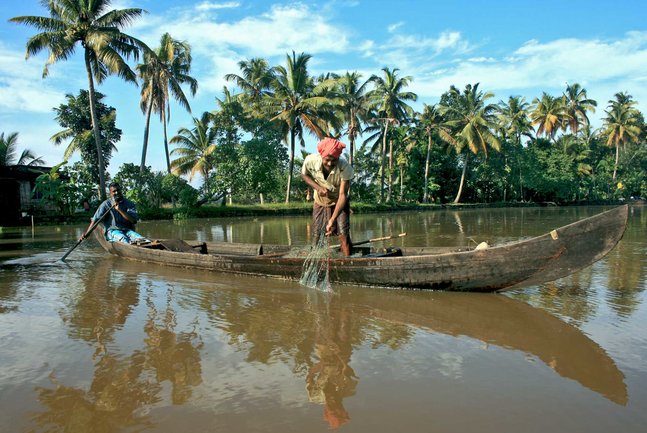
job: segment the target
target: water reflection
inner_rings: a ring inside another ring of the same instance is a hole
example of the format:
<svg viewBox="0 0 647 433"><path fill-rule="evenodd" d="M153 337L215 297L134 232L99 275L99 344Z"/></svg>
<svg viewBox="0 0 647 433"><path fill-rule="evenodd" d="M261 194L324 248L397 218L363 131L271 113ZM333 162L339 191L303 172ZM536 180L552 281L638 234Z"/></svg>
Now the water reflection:
<svg viewBox="0 0 647 433"><path fill-rule="evenodd" d="M115 343L115 334L126 322L129 316L138 305L139 289L135 281L124 277L123 273L113 269L108 263L100 266L88 266L82 270L71 267L59 267L58 271L64 270L83 281L78 287L68 287L69 291L63 292L63 306L60 311L60 315L66 325L69 338L90 343L93 353L94 372L89 387L67 385L59 379L53 370L50 375L51 387L36 387L39 402L46 408L32 418L43 431L79 431L114 432L132 428L139 430L154 425L149 416L139 414L138 410L159 400L157 396L161 389L160 382L149 381L144 373L146 357L141 349L124 356Z"/></svg>
<svg viewBox="0 0 647 433"><path fill-rule="evenodd" d="M114 341L113 335L117 329L124 325L130 313L137 307L139 300L139 288L136 280L130 279L121 272L114 269L108 264L99 264L98 266L90 265L85 269L81 269L71 266L65 268L72 278L79 278L82 283L74 290L67 290L62 293L64 306L59 313L66 324L70 338L83 340L93 344L96 350L95 356L107 353L106 345Z"/></svg>
<svg viewBox="0 0 647 433"><path fill-rule="evenodd" d="M4 268L0 268L0 280L4 281L0 286L0 314L18 311L18 306L18 281L20 278L20 274Z"/></svg>
<svg viewBox="0 0 647 433"><path fill-rule="evenodd" d="M45 409L32 417L42 431L114 432L128 430L140 431L156 424L145 409L162 401L165 381L171 385L171 400L173 404L183 404L191 399L191 388L201 383L200 339L194 324L186 331L177 332L176 307L171 306L173 291L166 292L166 305L159 311L151 286L143 287L138 278L127 269L113 267L111 263L98 263L98 266L88 266L83 270L62 266L53 269L72 274L83 279L81 288L63 293L64 306L60 311L60 315L66 325L69 338L91 343L94 371L89 388L64 383L53 370L49 376L52 387L35 387L38 399ZM142 329L145 336L127 353L127 345L117 335L131 320L138 328L142 325L132 314L138 310L140 294L145 293L145 303L148 313Z"/></svg>
<svg viewBox="0 0 647 433"><path fill-rule="evenodd" d="M618 404L627 404L627 394L623 375L603 349L576 328L541 310L505 296L493 295L377 291L369 289L341 288L337 294L331 295L272 280L265 282L263 290L254 288L255 279L236 277L225 280L213 275L159 267L152 273L141 274L140 264L117 260L99 260L83 272L83 286L64 294L60 315L71 339L86 342L92 351L93 371L88 387L80 376L60 377L52 370L51 386L36 386L37 398L44 409L36 412L33 419L40 430L116 432L126 430L140 430L155 426L157 420L150 415L151 408L166 404L177 406L200 404L216 405L221 396L205 393L203 386L203 365L213 365L219 362L215 344L209 335L215 329L249 366L284 364L303 385L302 401L321 406L322 417L330 428L337 428L351 421L352 415L346 403L357 394L361 378L353 366L357 350L387 347L396 355L414 342L418 332L431 332L453 337L465 337L482 342L485 351L492 346L524 353L541 361L563 378L570 379ZM236 382L236 375L225 378L217 374L209 380ZM573 316L586 317L587 312L577 312Z"/></svg>
<svg viewBox="0 0 647 433"><path fill-rule="evenodd" d="M630 216L632 223L628 227L622 242L608 255L608 284L607 302L611 309L621 318L626 318L632 315L639 307L641 300L641 294L647 287L647 278L645 274L647 267L647 249L644 243L639 241L643 235L643 227L647 226L647 214L642 207L630 207Z"/></svg>
<svg viewBox="0 0 647 433"><path fill-rule="evenodd" d="M168 289L166 295L166 305L160 313L155 305L152 288L148 288L146 292L146 303L148 307L148 318L144 326L146 336L145 341L146 367L155 372L157 383L171 382L171 399L173 404L183 404L191 398L193 387L202 384L202 373L200 351L203 345L195 323L191 324L187 331L176 332L177 322L176 312L172 306L173 294L172 289Z"/></svg>
<svg viewBox="0 0 647 433"><path fill-rule="evenodd" d="M350 311L342 307L340 297L329 294L313 292L309 303L316 318L315 323L313 356L309 366L305 380L309 401L324 405L324 418L331 428L337 428L350 421L350 415L343 405L344 398L355 395L358 378L350 364L353 347L352 342L354 337L357 342L359 329L353 329L353 319ZM323 303L323 308L317 308L317 303Z"/></svg>
<svg viewBox="0 0 647 433"><path fill-rule="evenodd" d="M143 360L140 353L135 353L127 357L119 357L104 353L96 364L93 378L89 388L66 385L59 381L53 372L50 377L53 387L35 387L39 402L47 409L33 415L33 420L39 427L38 431L90 432L106 433L131 430L140 431L155 425L150 416L140 413L141 408L157 402L161 387L159 383L149 381L143 373Z"/></svg>
<svg viewBox="0 0 647 433"><path fill-rule="evenodd" d="M379 301L366 299L371 304L371 314L387 319L392 323L402 322L452 336L466 336L490 345L521 351L538 358L564 378L571 379L621 405L627 404L627 393L623 375L605 351L576 328L567 324L542 310L504 296L488 294L481 295L469 294L433 293L424 303L408 299Z"/></svg>

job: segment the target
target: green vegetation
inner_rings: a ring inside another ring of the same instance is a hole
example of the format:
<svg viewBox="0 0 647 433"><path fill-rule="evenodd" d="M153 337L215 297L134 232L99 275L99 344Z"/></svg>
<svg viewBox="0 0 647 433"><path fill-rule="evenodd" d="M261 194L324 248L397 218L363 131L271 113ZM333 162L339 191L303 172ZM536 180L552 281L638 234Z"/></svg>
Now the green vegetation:
<svg viewBox="0 0 647 433"><path fill-rule="evenodd" d="M79 0L51 0L46 3L49 13L48 17L32 16L23 16L15 17L9 20L31 26L42 31L29 39L27 43L27 58L35 55L44 50L48 50L48 59L43 71L43 77L47 77L49 65L61 61L67 60L74 52L78 42L82 46L88 82L89 102L94 136L97 152L100 197L105 198L105 167L101 142L99 118L96 113L95 80L98 85L110 74L116 74L127 81L136 82L136 76L126 62L129 57L138 58L140 50L149 51L148 47L142 42L122 32L122 28L144 13L143 9L135 8L116 10L109 10L111 0L97 0L90 2Z"/></svg>
<svg viewBox="0 0 647 433"><path fill-rule="evenodd" d="M43 165L43 161L40 157L36 157L30 149L24 149L19 156L16 160L16 155L18 143L18 133L16 132L7 134L6 137L4 131L0 135L0 167L14 165L25 165L36 166Z"/></svg>
<svg viewBox="0 0 647 433"><path fill-rule="evenodd" d="M141 164L125 163L113 177L123 182L130 196L150 218L176 218L273 213L298 213L310 208L307 189L299 175L306 135L348 137L347 157L356 172L352 183L353 205L357 212L466 203L519 205L532 202L593 203L647 196L647 146L644 119L630 93L616 93L605 106L601 128L593 129L588 118L599 106L579 83L568 84L561 95L542 94L530 102L514 95L495 103L495 95L474 82L461 89L451 85L435 105L424 105L419 113L410 105L418 96L407 90L414 78L400 73L397 68L384 68L364 81L360 73L311 75L309 53L287 53L284 65L270 65L266 59L254 58L238 62L240 72L227 74L224 78L236 86L215 97L215 103L189 126L181 126L168 142L175 147L168 149L166 130L171 97L190 112L189 102L181 86L187 85L192 96L199 83L189 75L192 61L190 42L174 40L167 32L161 38L159 48L152 50L120 30L143 13L143 9L110 10L110 1L51 0L47 5L50 17L16 17L11 20L43 31L27 41L27 57L46 49L50 52L47 65L70 58L78 41L84 49L89 88L56 109L56 119L64 129L55 140L71 139L66 155L78 149L84 157L73 169L57 166L63 175L56 178L57 182L75 182L84 188L67 188L74 197L56 198L58 187L48 189L49 197L68 213L74 206L68 203L90 199L95 204L105 193L104 176L110 153L119 143L113 110L101 104L102 95L93 88L112 72L129 81L142 83L140 106L145 117ZM158 114L163 125L167 165L166 173L153 172L145 165L151 113ZM15 148L15 132L6 138L2 132L0 146ZM135 74L125 62L130 57L135 58L144 57ZM92 197L87 197L87 173L99 192ZM179 176L198 177L201 185L197 190Z"/></svg>
<svg viewBox="0 0 647 433"><path fill-rule="evenodd" d="M74 153L79 153L84 164L88 169L95 185L100 185L100 166L93 134L92 117L90 112L89 95L88 91L80 90L78 96L66 94L67 102L54 109L56 121L65 129L53 135L50 139L55 145L59 145L63 142L69 140L69 143L64 153L64 157L66 161L70 159ZM117 150L116 145L121 138L122 131L116 127L116 110L112 107L106 105L102 102L104 95L99 92L95 92L95 114L100 126L101 157L106 167L109 163L113 152Z"/></svg>

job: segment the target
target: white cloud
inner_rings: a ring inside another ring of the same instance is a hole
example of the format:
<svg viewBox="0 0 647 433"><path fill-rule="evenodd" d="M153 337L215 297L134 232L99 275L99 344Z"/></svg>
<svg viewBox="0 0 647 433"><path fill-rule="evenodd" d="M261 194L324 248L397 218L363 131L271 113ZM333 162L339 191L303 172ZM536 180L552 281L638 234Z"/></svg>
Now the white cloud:
<svg viewBox="0 0 647 433"><path fill-rule="evenodd" d="M387 29L387 30L389 33L393 33L398 29L404 25L404 22L399 22L388 26Z"/></svg>
<svg viewBox="0 0 647 433"><path fill-rule="evenodd" d="M51 114L33 114L29 116L23 116L19 117L6 115L0 112L0 122L3 126L1 132L9 133L14 132L18 132L18 150L30 149L36 156L42 157L48 167L63 161L63 155L66 145L55 146L49 141L49 137L62 129L56 123L51 121Z"/></svg>
<svg viewBox="0 0 647 433"><path fill-rule="evenodd" d="M51 113L52 107L63 101L64 93L52 86L57 80L41 79L44 62L37 58L26 61L23 52L9 49L0 43L0 112L14 112L18 111L42 113ZM56 76L56 72L52 70L56 65L50 67L52 75Z"/></svg>
<svg viewBox="0 0 647 433"><path fill-rule="evenodd" d="M197 16L190 14L183 14L165 25L165 29L175 38L189 40L193 48L203 54L221 52L225 49L235 49L240 55L261 56L271 57L285 54L292 51L306 51L312 54L320 52L344 52L348 50L348 37L344 29L329 23L325 18L312 11L306 4L293 4L288 6L273 6L269 11L259 15L246 17L236 22L220 22L206 16ZM159 32L157 28L151 29L149 31Z"/></svg>
<svg viewBox="0 0 647 433"><path fill-rule="evenodd" d="M424 97L437 97L448 89L451 84L461 88L466 84L480 82L483 90L494 91L501 100L511 94L525 94L531 99L544 91L557 94L563 91L568 83L579 83L589 91L589 96L595 98L602 107L618 91L629 91L639 103L647 104L647 92L644 85L647 75L647 32L632 32L617 40L559 39L547 42L529 41L514 51L510 56L499 58L478 56L464 61L457 56L435 58L433 62L414 62L407 58L401 59L413 68L406 73L416 77L411 89ZM391 54L403 55L407 51L395 50Z"/></svg>
<svg viewBox="0 0 647 433"><path fill-rule="evenodd" d="M358 45L358 51L361 52L363 57L367 57L368 58L372 57L375 53L375 51L376 45L374 41L370 40L365 40L367 41L364 41Z"/></svg>
<svg viewBox="0 0 647 433"><path fill-rule="evenodd" d="M215 2L204 1L196 6L196 10L203 11L223 9L238 8L241 4L237 2L213 3Z"/></svg>
<svg viewBox="0 0 647 433"><path fill-rule="evenodd" d="M319 53L329 53L340 54L349 51L349 36L345 29L330 23L326 18L311 9L308 5L298 3L285 6L273 6L267 12L230 22L219 21L210 15L196 15L194 11L184 10L178 13L172 21L166 20L163 27L176 39L190 41L195 58L206 59L207 67L196 68L194 72L202 90L213 91L220 91L225 83L223 75L238 71L237 61L252 57L263 57L280 62L284 62L284 56L292 52L306 52L314 56ZM146 41L157 41L159 37L159 24L164 18L148 17L144 26L141 21L137 29L145 34L141 37ZM151 42L154 47L156 42Z"/></svg>
<svg viewBox="0 0 647 433"><path fill-rule="evenodd" d="M496 59L492 57L472 57L474 58L469 58L468 61L474 63L492 63L496 62Z"/></svg>
<svg viewBox="0 0 647 433"><path fill-rule="evenodd" d="M450 51L454 54L462 54L471 50L470 46L461 36L460 32L442 32L438 37L434 38L424 37L413 35L397 34L385 43L381 48L388 49L394 49L404 51L430 50L436 55L446 51Z"/></svg>

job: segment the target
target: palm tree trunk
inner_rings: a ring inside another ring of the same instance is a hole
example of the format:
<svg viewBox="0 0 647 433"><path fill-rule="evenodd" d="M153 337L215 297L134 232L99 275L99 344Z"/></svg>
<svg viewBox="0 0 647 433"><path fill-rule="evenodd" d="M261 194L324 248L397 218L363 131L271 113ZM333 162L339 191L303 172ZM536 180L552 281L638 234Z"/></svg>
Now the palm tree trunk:
<svg viewBox="0 0 647 433"><path fill-rule="evenodd" d="M426 158L425 167L424 186L423 199L423 203L428 203L428 182L429 170L430 154L432 143L432 137L430 131L428 134L428 144Z"/></svg>
<svg viewBox="0 0 647 433"><path fill-rule="evenodd" d="M289 203L291 188L292 176L294 164L295 139L295 133L294 128L290 128L290 150L289 163L288 178L285 203L287 204Z"/></svg>
<svg viewBox="0 0 647 433"><path fill-rule="evenodd" d="M386 150L386 144L388 129L388 121L389 120L385 121L385 126L383 140L380 157L380 203L384 202L384 170Z"/></svg>
<svg viewBox="0 0 647 433"><path fill-rule="evenodd" d="M147 108L145 128L143 142L142 157L140 167L140 178L143 174L145 169L145 165L149 135L150 121L151 115L152 113L153 99L151 95ZM139 181L142 182L142 180Z"/></svg>
<svg viewBox="0 0 647 433"><path fill-rule="evenodd" d="M402 202L403 200L403 177L404 165L400 165L400 192L399 201Z"/></svg>
<svg viewBox="0 0 647 433"><path fill-rule="evenodd" d="M349 154L349 162L351 166L353 165L354 157L354 147L355 149L354 143L355 145L356 132L354 120L354 116L351 115L351 118L348 130L348 135L350 147Z"/></svg>
<svg viewBox="0 0 647 433"><path fill-rule="evenodd" d="M523 188L523 183L522 170L521 163L519 155L519 153L517 153L517 164L519 171L519 189L520 199L523 203L524 199ZM522 147L521 140L521 133L517 133L517 143L518 147Z"/></svg>
<svg viewBox="0 0 647 433"><path fill-rule="evenodd" d="M205 192L205 196L208 200L210 197L209 186L208 181L209 175L208 171L203 171L202 174L204 183L203 187Z"/></svg>
<svg viewBox="0 0 647 433"><path fill-rule="evenodd" d="M393 181L392 177L393 171L393 139L389 140L389 171L388 188L387 201L392 201L392 185Z"/></svg>
<svg viewBox="0 0 647 433"><path fill-rule="evenodd" d="M612 182L615 188L616 181L617 167L618 167L619 159L619 146L617 142L616 145L616 151L614 169L612 178Z"/></svg>
<svg viewBox="0 0 647 433"><path fill-rule="evenodd" d="M164 111L163 116L163 126L164 142L164 146L167 165L167 168L168 174L171 174L171 170L170 155L168 146L167 131L166 113Z"/></svg>
<svg viewBox="0 0 647 433"><path fill-rule="evenodd" d="M97 152L99 187L99 195L101 200L105 200L106 196L105 185L105 171L99 126L96 111L96 99L89 54L89 50L85 49L84 53L86 69L88 76L89 87L88 88L90 104L90 112L94 136Z"/></svg>
<svg viewBox="0 0 647 433"><path fill-rule="evenodd" d="M453 203L459 203L463 188L466 175L466 171L468 163L469 157L469 153L465 153L464 163L464 167L463 167L461 179L458 192L456 198L455 198Z"/></svg>

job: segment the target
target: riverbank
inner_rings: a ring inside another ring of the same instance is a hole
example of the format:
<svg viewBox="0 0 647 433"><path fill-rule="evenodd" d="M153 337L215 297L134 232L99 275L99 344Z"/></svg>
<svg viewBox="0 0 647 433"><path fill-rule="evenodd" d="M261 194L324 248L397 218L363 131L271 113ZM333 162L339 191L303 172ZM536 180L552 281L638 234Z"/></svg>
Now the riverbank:
<svg viewBox="0 0 647 433"><path fill-rule="evenodd" d="M220 205L206 205L194 208L179 207L175 208L166 207L151 209L139 209L141 221L166 220L180 220L196 218L252 217L302 215L309 215L312 210L312 202L294 202L289 204L281 203L247 205L237 204L224 206ZM353 202L352 207L352 212L357 214L380 213L391 213L409 211L426 211L451 209L521 207L535 207L558 206L552 202L515 202L424 204L416 203L371 203ZM32 220L34 225L57 225L76 224L89 222L92 212L85 212L66 215L52 213L36 215L24 217L20 222L19 226L32 226ZM617 205L623 203L618 201L602 201L565 204L559 204L563 206Z"/></svg>

